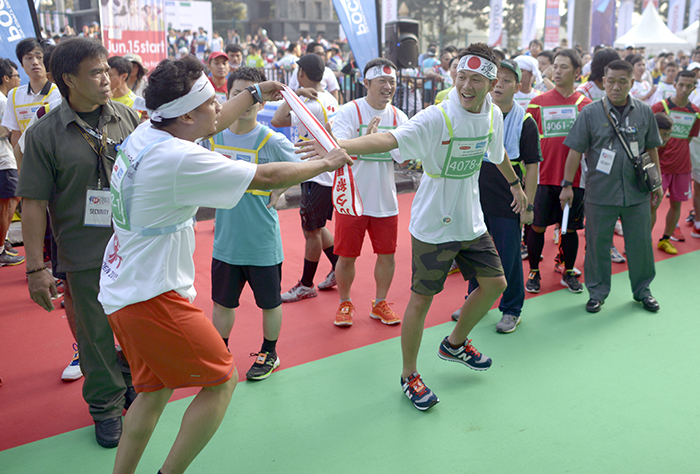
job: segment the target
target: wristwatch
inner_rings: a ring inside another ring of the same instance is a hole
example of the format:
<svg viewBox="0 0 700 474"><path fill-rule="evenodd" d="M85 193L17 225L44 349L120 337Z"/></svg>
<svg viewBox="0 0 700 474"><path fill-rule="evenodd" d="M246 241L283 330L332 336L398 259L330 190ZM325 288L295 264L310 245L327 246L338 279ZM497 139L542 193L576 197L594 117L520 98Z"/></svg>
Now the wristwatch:
<svg viewBox="0 0 700 474"><path fill-rule="evenodd" d="M574 182L568 181L565 179L564 178L561 182L561 187L563 187L572 186Z"/></svg>
<svg viewBox="0 0 700 474"><path fill-rule="evenodd" d="M526 210L527 212L531 212L534 211L534 205L530 203L530 204L527 205Z"/></svg>
<svg viewBox="0 0 700 474"><path fill-rule="evenodd" d="M251 85L244 90L246 90L250 93L253 99L253 105L258 103L262 103L262 99L260 95L260 91L259 86L255 85Z"/></svg>

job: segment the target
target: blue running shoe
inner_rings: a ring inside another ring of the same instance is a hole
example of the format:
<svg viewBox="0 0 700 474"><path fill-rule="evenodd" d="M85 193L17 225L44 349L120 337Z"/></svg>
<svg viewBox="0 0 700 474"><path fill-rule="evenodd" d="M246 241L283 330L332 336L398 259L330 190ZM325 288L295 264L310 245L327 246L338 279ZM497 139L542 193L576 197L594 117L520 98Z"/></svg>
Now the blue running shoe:
<svg viewBox="0 0 700 474"><path fill-rule="evenodd" d="M467 339L459 348L453 349L448 341L448 337L445 337L439 348L438 355L441 359L460 363L474 370L481 371L487 370L492 364L492 359L480 353L476 349L471 343L471 339Z"/></svg>
<svg viewBox="0 0 700 474"><path fill-rule="evenodd" d="M439 402L438 398L423 382L419 374L418 373L414 373L406 379L401 378L402 389L406 395L417 409L423 411L427 410Z"/></svg>

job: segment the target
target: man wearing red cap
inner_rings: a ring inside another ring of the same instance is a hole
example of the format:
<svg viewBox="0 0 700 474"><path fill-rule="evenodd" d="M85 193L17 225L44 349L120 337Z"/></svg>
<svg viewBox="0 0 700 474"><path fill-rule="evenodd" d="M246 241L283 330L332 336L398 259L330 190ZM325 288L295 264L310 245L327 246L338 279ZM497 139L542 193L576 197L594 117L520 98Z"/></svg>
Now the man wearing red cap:
<svg viewBox="0 0 700 474"><path fill-rule="evenodd" d="M228 59L228 55L222 51L211 53L208 59L208 67L211 72L209 79L215 90L217 100L222 104L226 102L226 97L228 92L227 83L227 79L230 69Z"/></svg>

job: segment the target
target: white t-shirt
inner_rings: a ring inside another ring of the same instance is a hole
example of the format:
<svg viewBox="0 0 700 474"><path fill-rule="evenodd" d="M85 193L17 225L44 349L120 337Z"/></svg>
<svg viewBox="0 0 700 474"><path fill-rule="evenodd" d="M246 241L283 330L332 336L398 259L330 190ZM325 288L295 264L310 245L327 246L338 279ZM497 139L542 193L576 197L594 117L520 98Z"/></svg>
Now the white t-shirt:
<svg viewBox="0 0 700 474"><path fill-rule="evenodd" d="M22 133L18 141L18 144L21 152L24 153L25 145L26 130ZM59 95L59 98L52 100L49 104L49 110L59 106L63 99ZM39 118L36 113L35 113L27 126L27 130L40 119Z"/></svg>
<svg viewBox="0 0 700 474"><path fill-rule="evenodd" d="M675 85L665 83L661 81L657 84L657 91L652 95L647 103L652 105L657 103L665 99L668 99L674 96L676 92Z"/></svg>
<svg viewBox="0 0 700 474"><path fill-rule="evenodd" d="M322 124L329 123L333 126L333 121L339 110L339 105L336 99L327 91L322 91L318 93L317 101L303 97L299 97L309 110L318 120ZM291 125L298 127L298 136L300 140L309 140L313 138L302 124L295 113L291 112ZM306 182L314 182L323 186L332 187L333 183L334 172L324 172Z"/></svg>
<svg viewBox="0 0 700 474"><path fill-rule="evenodd" d="M339 88L339 84L337 79L335 75L331 69L325 66L323 77L321 82L322 86L326 91L331 92L337 91ZM299 86L298 78L296 73L290 75L289 86L292 90L297 90Z"/></svg>
<svg viewBox="0 0 700 474"><path fill-rule="evenodd" d="M47 95L42 95L40 90L35 94L29 90L29 84L23 85L8 92L7 101L5 105L5 111L3 115L1 125L11 131L20 131L26 128L26 125L34 115L40 103L46 104L61 97L59 90L54 84L48 83L51 84ZM20 116L20 120L26 121L25 126L21 127L17 117L16 112ZM18 106L15 111L15 104L38 104L31 106Z"/></svg>
<svg viewBox="0 0 700 474"><path fill-rule="evenodd" d="M518 104L525 109L527 108L531 100L535 97L541 94L542 92L534 88L533 87L529 93L517 92L514 95L514 101Z"/></svg>
<svg viewBox="0 0 700 474"><path fill-rule="evenodd" d="M580 85L576 90L582 94L586 97L593 101L600 99L606 96L605 90L598 88L594 81L589 81L585 83Z"/></svg>
<svg viewBox="0 0 700 474"><path fill-rule="evenodd" d="M374 217L386 217L398 215L398 208L393 161L377 161L357 160L352 167L355 182L363 203L363 215ZM367 102L366 98L362 98L343 105L335 118L333 125L333 133L339 139L348 139L360 136L359 132L360 124L357 107L359 107L363 125L368 125L371 119L376 116L381 118L379 126L393 127L395 118L397 126L406 122L408 118L402 111L388 104L384 110L373 109ZM399 150L391 150L391 159L398 162L403 162ZM363 129L363 136L367 129Z"/></svg>
<svg viewBox="0 0 700 474"><path fill-rule="evenodd" d="M9 133L5 136L0 138L0 170L17 169L16 161L14 156L13 149L10 142L10 135ZM0 121L1 121L5 108L7 97L0 91Z"/></svg>
<svg viewBox="0 0 700 474"><path fill-rule="evenodd" d="M445 163L448 146L442 144L450 139L443 115L437 106L432 106L422 111L391 133L395 136L403 159L421 159L425 171L413 201L409 230L412 236L421 241L434 244L450 242L475 240L486 232L479 196L479 172L465 179L433 178L426 174L440 175ZM490 162L500 164L504 157L503 134L503 118L501 110L493 104L491 98L487 96L479 114L470 113L463 108L456 90L452 89L448 95L449 99L443 106L453 126L455 138L470 138L487 136L493 115L493 131L488 148Z"/></svg>
<svg viewBox="0 0 700 474"><path fill-rule="evenodd" d="M652 87L651 84L645 81L637 81L635 80L632 88L630 91L630 95L634 98L641 100L641 98L647 95L650 91ZM653 97L648 97L650 98L644 101L652 106L652 104L648 101Z"/></svg>
<svg viewBox="0 0 700 474"><path fill-rule="evenodd" d="M192 142L172 138L155 146L142 158L132 181L125 179L123 189L131 198L129 206L129 220L131 225L147 228L158 228L179 224L195 216L199 206L230 209L238 203L255 175L256 165L242 161L228 159L218 153L212 152ZM145 237L136 232L127 231L115 226L115 232L105 250L101 274L99 300L108 315L128 305L148 300L171 290L192 301L197 294L194 288L195 266L192 258L195 246L194 230L190 225L174 233ZM129 136L125 151L130 160L135 159L140 150L164 137L173 137L166 132L157 130L145 121Z"/></svg>

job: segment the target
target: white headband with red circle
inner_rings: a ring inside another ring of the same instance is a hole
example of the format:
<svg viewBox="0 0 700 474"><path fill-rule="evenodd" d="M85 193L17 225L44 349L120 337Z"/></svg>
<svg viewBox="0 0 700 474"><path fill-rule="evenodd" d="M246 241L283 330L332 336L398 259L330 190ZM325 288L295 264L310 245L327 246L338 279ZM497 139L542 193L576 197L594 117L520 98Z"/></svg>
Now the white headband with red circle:
<svg viewBox="0 0 700 474"><path fill-rule="evenodd" d="M459 71L464 70L472 71L480 74L484 76L489 80L493 80L497 78L497 67L493 62L475 55L465 55L460 59L457 70Z"/></svg>
<svg viewBox="0 0 700 474"><path fill-rule="evenodd" d="M396 78L396 71L392 68L386 65L379 65L372 67L368 70L366 75L364 79L371 80L375 78L384 76Z"/></svg>

